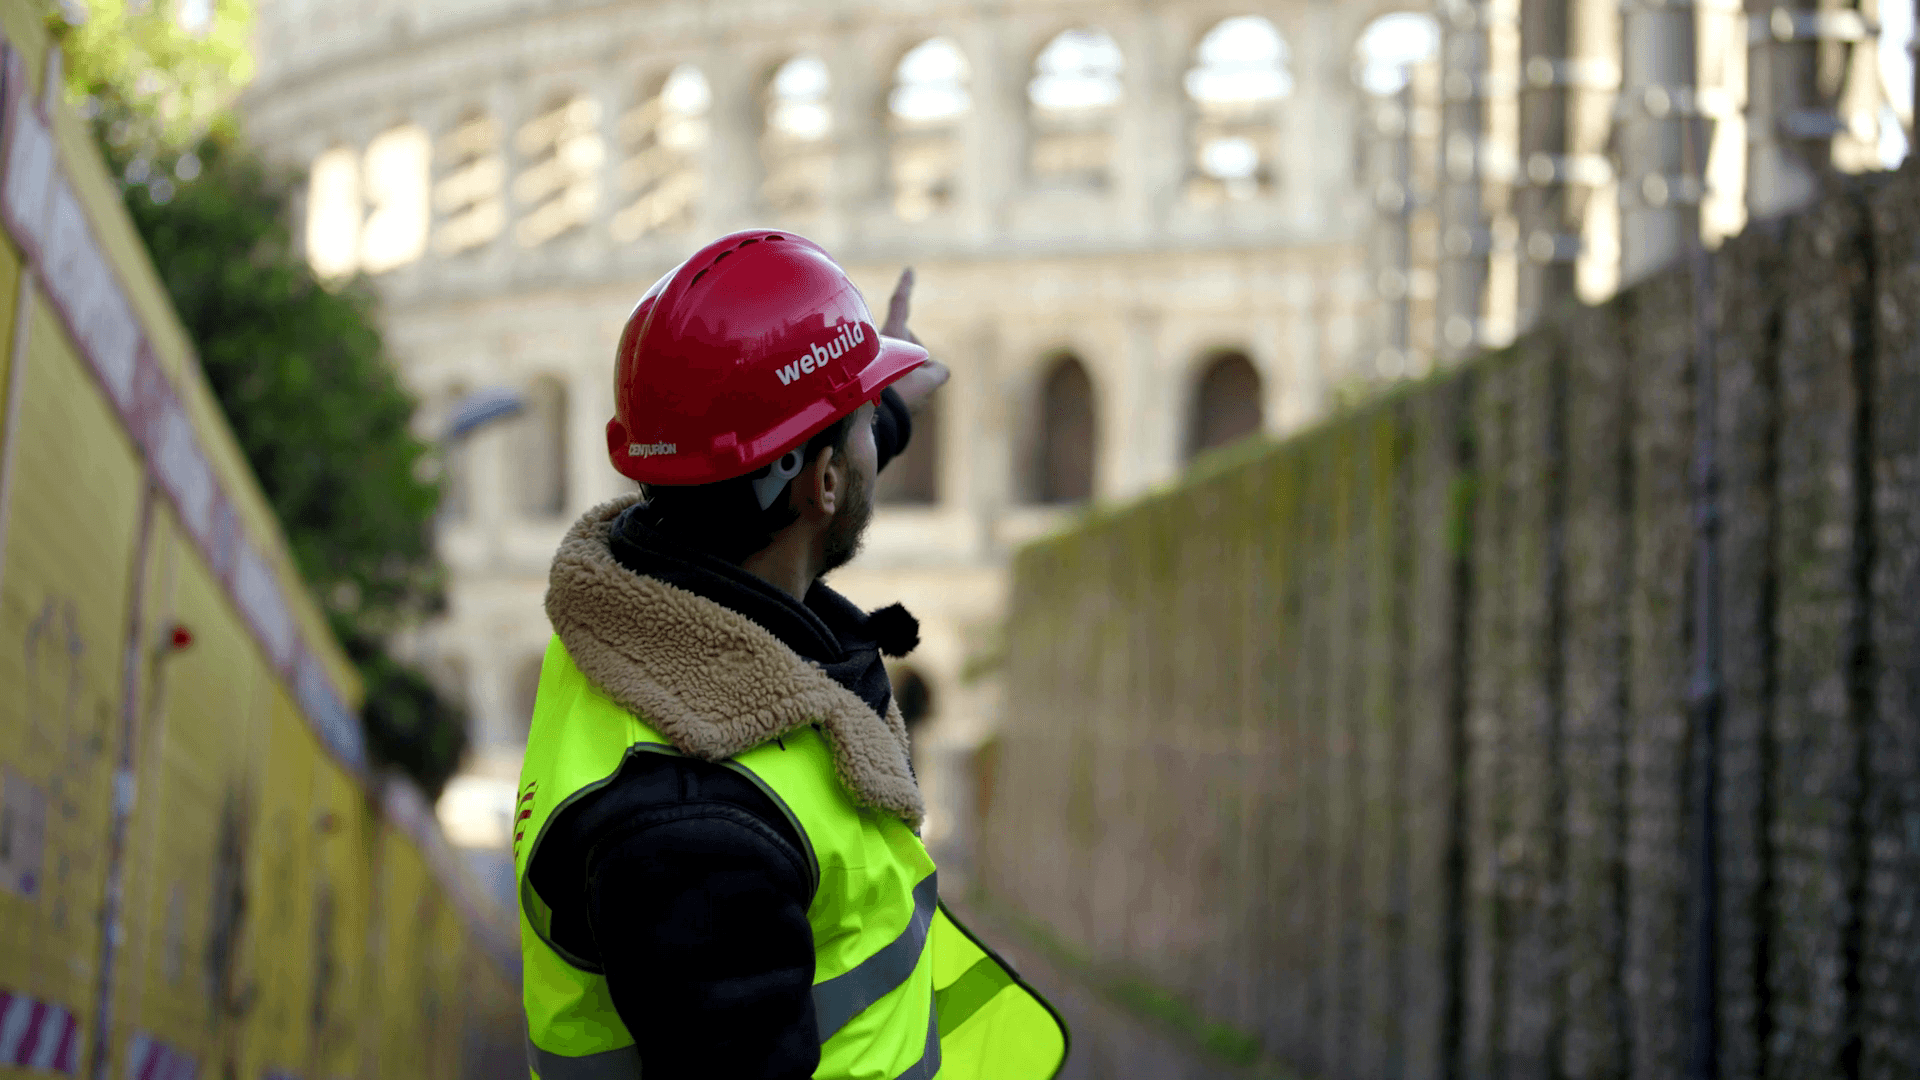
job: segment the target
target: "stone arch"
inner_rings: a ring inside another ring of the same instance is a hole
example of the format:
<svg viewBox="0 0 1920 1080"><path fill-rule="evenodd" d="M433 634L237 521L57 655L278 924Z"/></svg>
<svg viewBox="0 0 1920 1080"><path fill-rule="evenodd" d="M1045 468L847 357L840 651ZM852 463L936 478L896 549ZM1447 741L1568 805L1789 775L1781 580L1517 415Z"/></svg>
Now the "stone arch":
<svg viewBox="0 0 1920 1080"><path fill-rule="evenodd" d="M1263 15L1237 15L1217 21L1206 30L1193 49L1183 84L1192 117L1190 131L1189 198L1203 204L1245 200L1268 194L1277 186L1279 153L1277 125L1279 105L1293 92L1290 46L1277 27Z"/></svg>
<svg viewBox="0 0 1920 1080"><path fill-rule="evenodd" d="M793 54L773 67L761 84L761 154L764 173L761 195L770 210L788 216L807 216L823 208L832 176L832 135L834 120L831 104L831 73L823 58L812 52Z"/></svg>
<svg viewBox="0 0 1920 1080"><path fill-rule="evenodd" d="M889 140L889 178L895 212L905 220L920 220L952 204L962 163L961 124L971 108L971 65L957 40L942 35L925 39L904 52L894 67L887 100Z"/></svg>
<svg viewBox="0 0 1920 1080"><path fill-rule="evenodd" d="M615 240L627 242L656 231L683 231L694 226L702 184L702 161L710 136L711 88L704 73L694 64L684 63L643 83L634 105L622 115L617 125L618 161L615 184L620 205L610 224Z"/></svg>
<svg viewBox="0 0 1920 1080"><path fill-rule="evenodd" d="M439 137L435 147L437 175L433 183L432 199L435 216L434 248L440 255L452 255L488 244L503 231L506 218L505 193L505 162L500 123L477 106L464 112L454 126Z"/></svg>
<svg viewBox="0 0 1920 1080"><path fill-rule="evenodd" d="M1033 501L1042 504L1064 504L1084 501L1093 497L1099 448L1098 404L1095 388L1086 365L1074 352L1063 350L1051 355L1043 365L1038 382L1028 488Z"/></svg>
<svg viewBox="0 0 1920 1080"><path fill-rule="evenodd" d="M535 519L552 519L563 515L568 505L567 439L569 396L565 383L558 377L546 374L533 379L523 394L524 412L514 420L513 467L518 509L523 516Z"/></svg>
<svg viewBox="0 0 1920 1080"><path fill-rule="evenodd" d="M601 102L581 92L562 90L549 95L543 107L515 131L515 148L524 164L512 183L512 194L522 210L515 227L515 239L524 247L537 247L586 224L595 212L600 196L600 177L606 149L600 128Z"/></svg>
<svg viewBox="0 0 1920 1080"><path fill-rule="evenodd" d="M934 394L912 419L913 430L907 449L889 463L879 476L875 488L875 500L883 505L930 506L938 503L940 494L941 434L944 395Z"/></svg>
<svg viewBox="0 0 1920 1080"><path fill-rule="evenodd" d="M1264 387L1260 372L1246 352L1239 349L1215 349L1204 355L1194 372L1188 397L1188 413L1186 426L1185 457L1188 461L1209 450L1230 444L1262 430L1264 423Z"/></svg>
<svg viewBox="0 0 1920 1080"><path fill-rule="evenodd" d="M1028 171L1033 180L1041 186L1083 190L1103 190L1111 184L1115 153L1115 130L1124 99L1124 55L1112 35L1096 25L1069 27L1053 35L1036 53L1031 63L1027 92L1030 133Z"/></svg>
<svg viewBox="0 0 1920 1080"><path fill-rule="evenodd" d="M916 736L924 723L936 714L937 699L931 681L914 665L902 663L893 666L890 676L894 699L899 707L910 737Z"/></svg>

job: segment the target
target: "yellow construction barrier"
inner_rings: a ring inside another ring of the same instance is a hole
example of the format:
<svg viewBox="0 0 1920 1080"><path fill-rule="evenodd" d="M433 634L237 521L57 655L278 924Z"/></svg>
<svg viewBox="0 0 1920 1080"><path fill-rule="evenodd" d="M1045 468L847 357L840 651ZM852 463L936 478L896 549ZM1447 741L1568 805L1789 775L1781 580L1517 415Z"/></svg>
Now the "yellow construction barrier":
<svg viewBox="0 0 1920 1080"><path fill-rule="evenodd" d="M83 123L58 97L58 61L25 0L0 0L5 92L0 97L0 606L0 1076L54 1073L103 1080L399 1080L524 1075L513 922L490 904L447 847L416 790L369 774L353 705L359 689L318 608L302 589L282 537L223 420Z"/></svg>

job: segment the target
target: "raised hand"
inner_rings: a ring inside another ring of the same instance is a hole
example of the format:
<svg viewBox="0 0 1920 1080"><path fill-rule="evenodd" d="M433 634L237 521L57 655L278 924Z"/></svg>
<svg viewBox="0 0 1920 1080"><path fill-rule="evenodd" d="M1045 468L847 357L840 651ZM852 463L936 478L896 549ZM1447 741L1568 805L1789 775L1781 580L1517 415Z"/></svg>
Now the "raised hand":
<svg viewBox="0 0 1920 1080"><path fill-rule="evenodd" d="M950 370L943 364L930 358L921 365L892 384L910 410L918 413L930 395L950 378ZM914 270L910 267L904 269L889 300L886 319L880 330L881 335L920 344L907 325L910 314L912 289L915 281Z"/></svg>

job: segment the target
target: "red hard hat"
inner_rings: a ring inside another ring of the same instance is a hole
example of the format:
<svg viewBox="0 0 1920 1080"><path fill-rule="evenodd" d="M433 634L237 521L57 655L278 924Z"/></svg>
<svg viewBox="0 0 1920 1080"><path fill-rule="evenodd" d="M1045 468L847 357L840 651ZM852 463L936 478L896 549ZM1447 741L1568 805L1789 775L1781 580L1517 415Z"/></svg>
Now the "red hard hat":
<svg viewBox="0 0 1920 1080"><path fill-rule="evenodd" d="M616 470L641 484L700 485L742 476L769 464L868 401L927 358L927 351L906 341L880 337L864 299L841 268L816 244L791 233L760 229L731 234L709 244L649 288L630 315L618 344L615 372L615 415L607 424L608 450Z"/></svg>

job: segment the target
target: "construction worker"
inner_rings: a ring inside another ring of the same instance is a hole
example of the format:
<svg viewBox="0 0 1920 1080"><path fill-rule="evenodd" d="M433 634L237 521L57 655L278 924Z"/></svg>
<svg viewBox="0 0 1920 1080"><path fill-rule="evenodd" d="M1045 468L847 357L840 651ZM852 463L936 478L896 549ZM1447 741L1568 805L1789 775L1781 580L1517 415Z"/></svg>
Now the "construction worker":
<svg viewBox="0 0 1920 1080"><path fill-rule="evenodd" d="M521 782L514 843L521 916L530 1065L539 1080L751 1080L1053 1077L1066 1059L1067 1033L1049 1006L953 920L938 899L935 866L917 834L924 808L882 655L903 656L917 644L917 624L899 604L868 615L819 580L858 551L877 472L910 438L910 408L946 379L905 327L912 276L903 275L883 331L842 269L817 245L789 232L758 230L721 237L665 276L642 296L619 339L608 446L614 467L643 489L589 511L568 533L553 562L546 608L555 633L545 656Z"/></svg>

